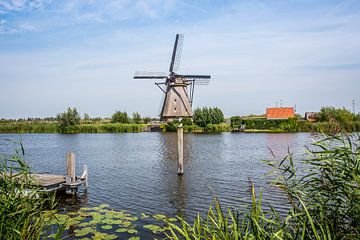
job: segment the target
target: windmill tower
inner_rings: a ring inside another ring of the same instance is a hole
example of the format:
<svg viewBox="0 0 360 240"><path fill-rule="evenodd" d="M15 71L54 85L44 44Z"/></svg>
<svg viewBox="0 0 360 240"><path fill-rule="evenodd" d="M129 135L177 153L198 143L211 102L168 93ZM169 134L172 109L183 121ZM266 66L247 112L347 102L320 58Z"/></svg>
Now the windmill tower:
<svg viewBox="0 0 360 240"><path fill-rule="evenodd" d="M211 76L209 75L196 75L180 74L176 73L179 69L183 43L183 34L176 34L176 36L173 50L168 74L164 73L146 72L136 72L134 79L164 79L164 82L154 82L161 89L165 96L161 106L160 119L164 121L171 121L178 118L192 117L193 115L192 107L194 90L194 85L207 85Z"/></svg>

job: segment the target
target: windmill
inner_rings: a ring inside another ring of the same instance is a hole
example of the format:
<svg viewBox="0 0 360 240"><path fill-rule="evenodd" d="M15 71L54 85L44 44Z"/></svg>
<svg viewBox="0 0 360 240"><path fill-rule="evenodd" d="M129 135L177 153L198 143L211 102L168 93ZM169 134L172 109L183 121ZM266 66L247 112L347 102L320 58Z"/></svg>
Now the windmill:
<svg viewBox="0 0 360 240"><path fill-rule="evenodd" d="M164 81L155 83L161 90L164 94L161 106L160 119L164 121L171 121L178 118L193 117L192 105L195 85L207 85L211 76L209 75L198 75L180 74L176 73L179 69L183 43L183 34L176 34L176 36L169 69L169 73L145 72L136 72L134 78L135 79L164 79Z"/></svg>

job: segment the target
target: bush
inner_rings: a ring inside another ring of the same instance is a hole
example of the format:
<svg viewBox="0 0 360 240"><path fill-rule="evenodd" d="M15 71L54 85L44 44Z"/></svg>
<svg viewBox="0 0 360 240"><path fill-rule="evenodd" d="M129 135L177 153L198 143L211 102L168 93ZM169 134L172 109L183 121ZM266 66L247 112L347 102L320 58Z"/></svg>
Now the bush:
<svg viewBox="0 0 360 240"><path fill-rule="evenodd" d="M240 116L234 116L230 118L231 126L233 128L239 128L242 123L242 120Z"/></svg>
<svg viewBox="0 0 360 240"><path fill-rule="evenodd" d="M59 129L61 133L72 132L76 125L80 124L81 117L80 116L75 107L73 108L68 107L67 111L66 111L57 115L58 125L59 123Z"/></svg>
<svg viewBox="0 0 360 240"><path fill-rule="evenodd" d="M140 124L142 120L140 114L138 112L134 112L132 115L132 122L136 124Z"/></svg>
<svg viewBox="0 0 360 240"><path fill-rule="evenodd" d="M340 123L352 122L353 121L356 119L356 116L352 113L346 109L344 108L326 107L322 107L319 114L319 121L326 121L328 122L334 120Z"/></svg>
<svg viewBox="0 0 360 240"><path fill-rule="evenodd" d="M112 115L111 121L112 120L113 123L129 123L129 119L127 113L124 111L125 112L117 111Z"/></svg>

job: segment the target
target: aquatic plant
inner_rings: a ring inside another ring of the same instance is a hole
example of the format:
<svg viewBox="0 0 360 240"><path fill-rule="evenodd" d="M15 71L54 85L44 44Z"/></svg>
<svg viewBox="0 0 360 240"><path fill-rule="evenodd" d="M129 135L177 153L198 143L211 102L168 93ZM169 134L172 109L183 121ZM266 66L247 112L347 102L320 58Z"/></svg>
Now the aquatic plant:
<svg viewBox="0 0 360 240"><path fill-rule="evenodd" d="M177 221L175 218L169 218L161 214L156 214L152 216L144 213L141 213L140 217L134 215L124 210L119 211L113 210L108 204L102 204L96 207L85 207L75 211L71 211L57 212L53 218L47 220L46 223L45 233L52 237L52 233L58 229L59 224L64 228L63 237L72 236L78 238L90 238L107 239L126 238L135 240L141 238L138 236L139 229L149 231L154 234L159 236L164 232L168 230L166 223ZM151 221L151 224L140 225L136 223L139 219ZM69 232L70 228L74 233Z"/></svg>
<svg viewBox="0 0 360 240"><path fill-rule="evenodd" d="M10 155L1 154L0 157L0 239L39 239L46 218L51 219L53 215L53 212L48 210L54 208L55 204L55 199L53 195L45 195L40 192L38 188L29 186L34 180L30 174L30 167L24 160L24 149L22 143L11 142L17 147L14 154ZM62 229L60 226L54 234L54 238L58 238L61 234Z"/></svg>
<svg viewBox="0 0 360 240"><path fill-rule="evenodd" d="M217 200L209 209L207 215L204 219L200 214L194 219L192 224L179 215L180 224L168 222L169 231L165 233L168 239L318 239L360 239L360 135L339 135L326 138L313 144L309 151L310 157L301 162L302 167L296 166L292 153L281 160L265 161L271 166L278 177L274 180L273 185L283 190L289 200L290 208L286 216L282 217L270 206L271 211L263 210L262 196L256 197L254 185L251 183L251 192L252 202L250 208L246 211L239 211L229 208L224 212Z"/></svg>

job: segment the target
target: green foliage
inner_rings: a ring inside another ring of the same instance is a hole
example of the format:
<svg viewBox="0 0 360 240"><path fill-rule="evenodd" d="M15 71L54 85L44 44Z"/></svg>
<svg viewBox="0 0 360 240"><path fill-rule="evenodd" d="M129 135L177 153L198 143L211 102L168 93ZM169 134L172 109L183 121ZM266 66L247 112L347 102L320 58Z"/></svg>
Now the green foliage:
<svg viewBox="0 0 360 240"><path fill-rule="evenodd" d="M282 190L288 198L290 209L286 216L282 217L270 206L271 211L263 210L262 195L256 196L254 185L251 183L251 205L249 209L243 212L229 208L224 213L219 202L215 200L215 205L210 207L206 219L198 215L190 224L182 216L178 217L180 224L168 222L169 229L166 233L168 239L272 239L323 239L327 240L336 239L360 239L360 136L337 136L327 138L314 144L310 152L310 157L302 161L302 167L298 168L291 154L281 160L266 161L272 167L277 177L273 182L274 186Z"/></svg>
<svg viewBox="0 0 360 240"><path fill-rule="evenodd" d="M127 113L124 111L125 112L117 111L112 115L111 119L113 123L129 123L129 119Z"/></svg>
<svg viewBox="0 0 360 240"><path fill-rule="evenodd" d="M80 133L124 133L141 132L146 126L146 124L132 124L112 123L107 123L105 124L82 124L78 126L77 131Z"/></svg>
<svg viewBox="0 0 360 240"><path fill-rule="evenodd" d="M135 224L140 218L124 210L118 211L112 210L108 204L102 204L96 207L84 207L74 212L56 213L53 219L48 219L46 228L50 231L56 228L59 224L64 228L63 237L68 237L83 238L88 237L92 239L141 239L137 236L138 232L139 224ZM158 235L158 236L168 230L166 224L170 222L175 222L178 220L174 218L168 218L167 216L160 214L148 215L144 213L141 213L141 221L147 221L151 219L152 224L146 224L142 225L142 230L146 230Z"/></svg>
<svg viewBox="0 0 360 240"><path fill-rule="evenodd" d="M20 149L16 149L14 154L8 155L2 154L0 160L0 239L39 239L45 223L45 218L52 219L52 212L47 210L52 208L55 206L54 196L43 195L38 188L33 187L30 192L29 186L34 180L29 173L30 171L29 165L24 160L24 150L22 144L13 143L21 147ZM58 234L61 234L61 229L60 227L58 233L54 234L54 238L58 239Z"/></svg>
<svg viewBox="0 0 360 240"><path fill-rule="evenodd" d="M66 111L57 115L58 125L59 123L59 129L61 133L65 133L67 132L72 133L76 127L76 125L80 124L81 117L80 116L75 107L73 108L68 107L67 111Z"/></svg>
<svg viewBox="0 0 360 240"><path fill-rule="evenodd" d="M169 122L165 124L164 124L160 127L164 130L162 131L169 132L176 132L177 130L177 125L180 123L177 121L172 121L174 122Z"/></svg>
<svg viewBox="0 0 360 240"><path fill-rule="evenodd" d="M242 120L240 116L234 116L230 118L231 126L233 128L239 128L242 123Z"/></svg>
<svg viewBox="0 0 360 240"><path fill-rule="evenodd" d="M290 119L281 120L277 120L257 119L244 119L240 122L245 125L246 129L250 129L269 130L280 130L288 132L295 132L299 130L298 126L298 122L296 118L288 118Z"/></svg>
<svg viewBox="0 0 360 240"><path fill-rule="evenodd" d="M84 116L83 120L84 118L84 123L90 123L90 119L89 114L85 113L84 112Z"/></svg>
<svg viewBox="0 0 360 240"><path fill-rule="evenodd" d="M151 119L150 117L144 117L143 119L143 123L146 124L150 123Z"/></svg>
<svg viewBox="0 0 360 240"><path fill-rule="evenodd" d="M194 124L190 125L185 125L184 128L184 132L203 132L205 131L203 127L198 126Z"/></svg>
<svg viewBox="0 0 360 240"><path fill-rule="evenodd" d="M191 118L182 118L181 123L184 125L182 126L186 126L193 125L193 122Z"/></svg>
<svg viewBox="0 0 360 240"><path fill-rule="evenodd" d="M18 122L14 122L12 123L6 123L0 124L0 133L57 133L59 132L59 128L57 124L53 123L48 123Z"/></svg>
<svg viewBox="0 0 360 240"><path fill-rule="evenodd" d="M133 124L111 123L100 123L82 124L75 126L70 126L65 128L60 131L60 130L57 124L45 123L29 123L23 122L25 123L12 123L0 124L0 133L117 133L136 132L140 132L144 130L146 125L144 124Z"/></svg>
<svg viewBox="0 0 360 240"><path fill-rule="evenodd" d="M132 122L136 124L142 123L141 122L142 120L140 114L138 112L134 112L133 114L132 112Z"/></svg>
<svg viewBox="0 0 360 240"><path fill-rule="evenodd" d="M230 132L232 129L230 125L225 123L221 123L219 124L210 124L206 125L205 130L207 132Z"/></svg>
<svg viewBox="0 0 360 240"><path fill-rule="evenodd" d="M223 113L220 109L216 107L212 108L202 107L204 108L198 108L194 110L193 120L195 124L201 127L206 127L206 125L211 124L218 124L224 122L224 117Z"/></svg>
<svg viewBox="0 0 360 240"><path fill-rule="evenodd" d="M344 108L326 107L322 107L319 114L319 121L325 121L329 122L330 121L335 120L340 123L344 123L354 121L356 117L356 116L348 110Z"/></svg>

